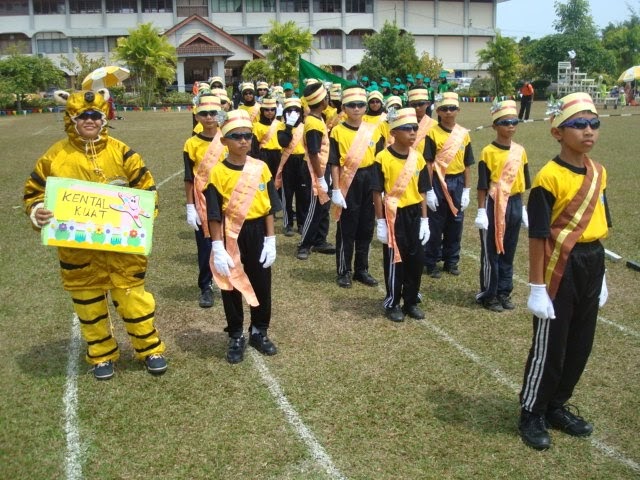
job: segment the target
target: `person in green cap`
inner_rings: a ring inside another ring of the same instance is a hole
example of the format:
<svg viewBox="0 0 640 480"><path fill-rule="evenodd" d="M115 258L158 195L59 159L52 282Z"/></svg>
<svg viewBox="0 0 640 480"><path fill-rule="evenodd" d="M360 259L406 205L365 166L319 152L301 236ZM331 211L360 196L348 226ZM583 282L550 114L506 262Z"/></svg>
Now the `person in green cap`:
<svg viewBox="0 0 640 480"><path fill-rule="evenodd" d="M446 73L447 72L442 72L440 75L440 82L438 86L438 93L442 93L450 91L450 85L447 78Z"/></svg>
<svg viewBox="0 0 640 480"><path fill-rule="evenodd" d="M422 73L418 73L415 77L416 80L415 85L419 87L424 87L424 76Z"/></svg>
<svg viewBox="0 0 640 480"><path fill-rule="evenodd" d="M360 78L360 82L359 82L362 87L366 89L367 88L370 86L369 78L366 76L364 76Z"/></svg>
<svg viewBox="0 0 640 480"><path fill-rule="evenodd" d="M435 91L431 84L431 79L428 77L424 77L424 88L426 88L428 95L429 106L426 113L430 118L435 107Z"/></svg>

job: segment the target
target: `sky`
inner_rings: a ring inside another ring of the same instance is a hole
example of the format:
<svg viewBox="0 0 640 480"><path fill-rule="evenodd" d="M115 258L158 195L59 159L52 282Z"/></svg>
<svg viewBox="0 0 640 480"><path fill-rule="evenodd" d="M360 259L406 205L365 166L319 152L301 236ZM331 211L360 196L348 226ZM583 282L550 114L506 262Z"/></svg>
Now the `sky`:
<svg viewBox="0 0 640 480"><path fill-rule="evenodd" d="M537 38L556 33L552 26L556 18L554 4L556 0L509 0L497 4L497 26L503 36L519 39L526 36ZM640 0L589 0L592 18L599 29L603 28L611 22L616 24L625 20L628 14L628 4L636 11L640 11ZM567 0L560 0L563 4Z"/></svg>

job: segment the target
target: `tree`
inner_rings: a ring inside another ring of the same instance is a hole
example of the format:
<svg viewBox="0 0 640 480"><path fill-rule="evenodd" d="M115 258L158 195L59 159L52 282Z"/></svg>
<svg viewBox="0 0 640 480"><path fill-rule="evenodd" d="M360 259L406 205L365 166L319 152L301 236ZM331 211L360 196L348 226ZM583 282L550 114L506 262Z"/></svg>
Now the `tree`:
<svg viewBox="0 0 640 480"><path fill-rule="evenodd" d="M63 72L48 58L28 55L13 54L6 58L0 61L0 76L3 80L0 84L4 94L14 94L16 98L18 110L22 108L22 102L28 94L45 90L52 86L61 86L65 81Z"/></svg>
<svg viewBox="0 0 640 480"><path fill-rule="evenodd" d="M424 52L420 58L419 63L419 73L421 73L426 77L432 79L438 78L444 67L443 62L440 58L431 57L428 52Z"/></svg>
<svg viewBox="0 0 640 480"><path fill-rule="evenodd" d="M116 60L126 63L131 73L132 81L139 91L145 106L149 106L162 87L174 81L177 61L176 48L150 23L139 25L138 29L130 29L128 37L120 37L117 42L115 56Z"/></svg>
<svg viewBox="0 0 640 480"><path fill-rule="evenodd" d="M79 91L82 87L82 82L87 75L96 69L106 65L104 58L91 59L88 55L82 52L78 48L74 48L75 60L65 57L60 60L60 66L70 72L73 77L73 88Z"/></svg>
<svg viewBox="0 0 640 480"><path fill-rule="evenodd" d="M266 60L260 59L249 61L242 70L242 78L247 81L251 81L264 80L271 84L274 80L274 71Z"/></svg>
<svg viewBox="0 0 640 480"><path fill-rule="evenodd" d="M629 19L622 23L617 25L609 24L603 31L603 46L614 55L618 73L632 66L640 64L640 15L629 6Z"/></svg>
<svg viewBox="0 0 640 480"><path fill-rule="evenodd" d="M400 30L395 23L386 22L380 32L364 36L363 43L366 50L358 68L359 75L374 78L386 77L392 79L397 77L404 78L410 73L415 73L419 60L415 48L415 41L412 35Z"/></svg>
<svg viewBox="0 0 640 480"><path fill-rule="evenodd" d="M272 29L260 37L261 43L270 50L267 54L266 58L273 72L272 77L274 81L295 81L298 75L298 59L300 55L307 52L311 49L313 37L310 31L300 29L294 21L289 21L283 24L275 21L271 21Z"/></svg>
<svg viewBox="0 0 640 480"><path fill-rule="evenodd" d="M591 15L590 5L588 0L569 0L566 4L556 1L554 5L557 18L553 25L554 28L558 33L568 35L586 35L590 37L597 37L597 29Z"/></svg>
<svg viewBox="0 0 640 480"><path fill-rule="evenodd" d="M478 68L482 68L481 64L486 64L489 72L494 81L495 95L505 95L513 93L518 76L520 67L519 53L518 44L512 39L507 37L503 37L497 32L495 39L487 43L485 48L478 51L477 55L479 60Z"/></svg>

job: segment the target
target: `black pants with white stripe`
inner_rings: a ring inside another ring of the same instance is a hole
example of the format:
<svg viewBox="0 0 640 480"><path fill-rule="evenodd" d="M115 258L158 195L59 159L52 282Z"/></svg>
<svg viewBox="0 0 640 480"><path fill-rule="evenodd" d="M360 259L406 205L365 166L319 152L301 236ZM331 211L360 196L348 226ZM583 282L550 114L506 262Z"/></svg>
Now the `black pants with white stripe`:
<svg viewBox="0 0 640 480"><path fill-rule="evenodd" d="M307 162L303 162L301 166L301 176L303 183L301 187L303 192L301 199L300 206L296 205L296 214L297 220L302 227L300 248L310 248L325 243L327 235L329 231L329 209L331 202L327 201L324 205L320 203L319 198L314 195L312 185L312 181ZM324 176L327 183L331 182L328 167Z"/></svg>
<svg viewBox="0 0 640 480"><path fill-rule="evenodd" d="M562 405L567 402L572 395L585 367L593 345L599 304L599 296L605 271L604 260L604 249L599 241L586 243L577 243L570 254L566 268L557 293L553 302L556 318L544 320L533 317L533 341L526 364L523 385L520 395L521 405L523 409L543 416L548 410Z"/></svg>

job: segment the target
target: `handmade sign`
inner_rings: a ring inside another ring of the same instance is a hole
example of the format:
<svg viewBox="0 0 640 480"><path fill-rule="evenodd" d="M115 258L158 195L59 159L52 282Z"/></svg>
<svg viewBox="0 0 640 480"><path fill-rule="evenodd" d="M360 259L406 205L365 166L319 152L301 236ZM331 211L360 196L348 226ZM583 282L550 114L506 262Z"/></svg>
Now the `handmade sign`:
<svg viewBox="0 0 640 480"><path fill-rule="evenodd" d="M43 245L100 250L147 255L151 252L155 198L155 192L65 178L47 177L44 207L52 211L55 217L41 230Z"/></svg>

